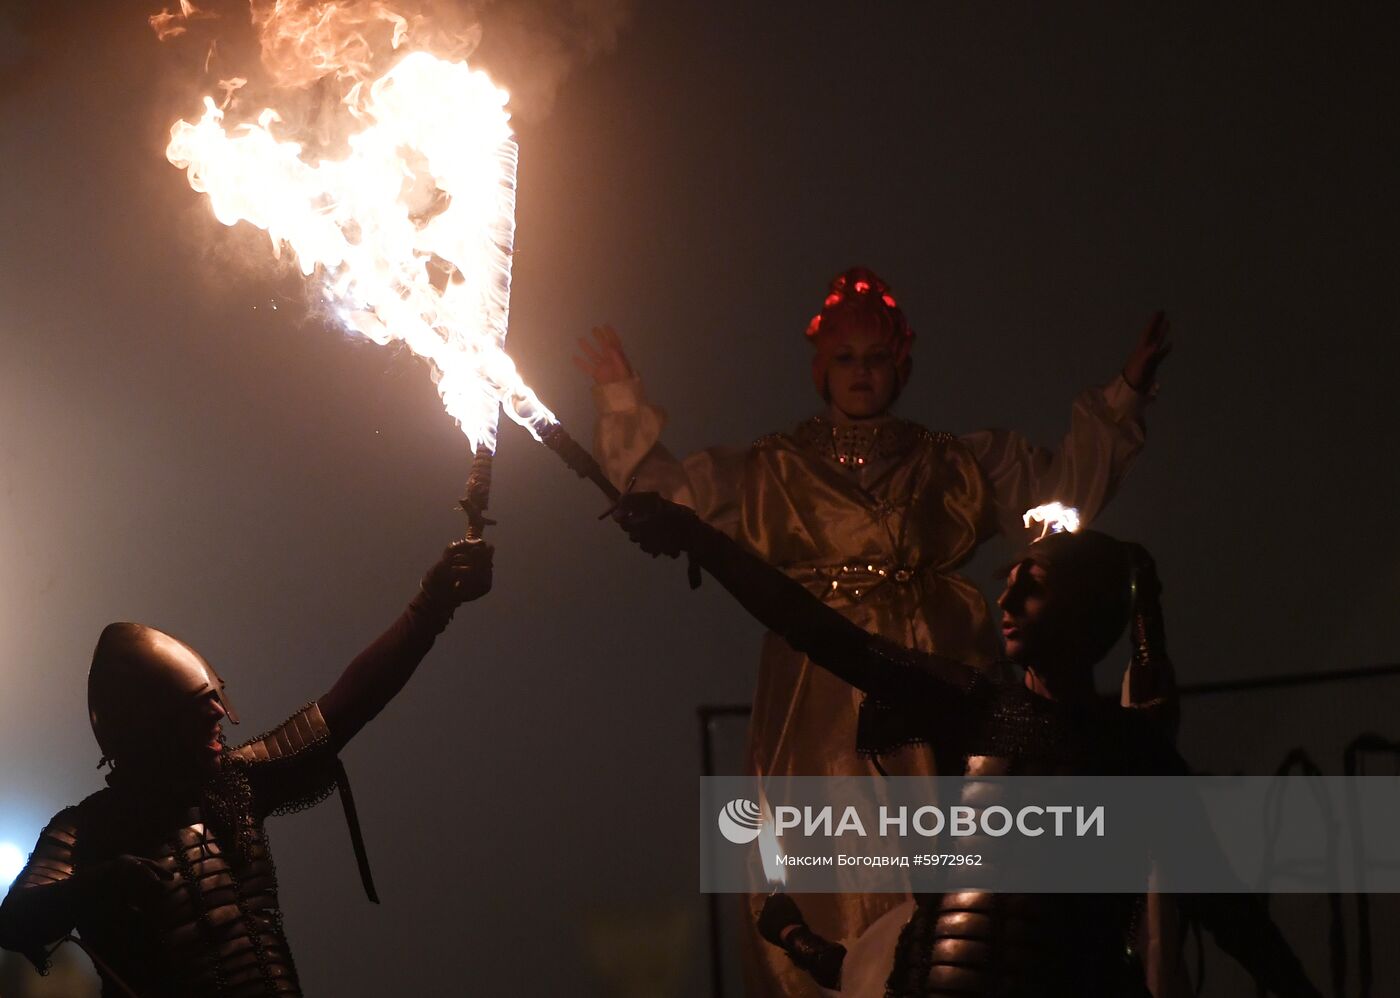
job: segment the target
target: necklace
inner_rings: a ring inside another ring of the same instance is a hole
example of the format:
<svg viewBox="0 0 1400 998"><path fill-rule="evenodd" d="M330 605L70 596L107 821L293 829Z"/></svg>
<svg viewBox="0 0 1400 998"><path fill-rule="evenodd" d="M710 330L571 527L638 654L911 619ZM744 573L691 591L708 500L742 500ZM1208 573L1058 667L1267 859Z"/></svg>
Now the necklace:
<svg viewBox="0 0 1400 998"><path fill-rule="evenodd" d="M831 460L845 467L860 468L875 460L895 458L907 452L923 431L915 424L896 419L873 423L836 424L826 417L817 415L798 426L795 436L799 443L816 451Z"/></svg>

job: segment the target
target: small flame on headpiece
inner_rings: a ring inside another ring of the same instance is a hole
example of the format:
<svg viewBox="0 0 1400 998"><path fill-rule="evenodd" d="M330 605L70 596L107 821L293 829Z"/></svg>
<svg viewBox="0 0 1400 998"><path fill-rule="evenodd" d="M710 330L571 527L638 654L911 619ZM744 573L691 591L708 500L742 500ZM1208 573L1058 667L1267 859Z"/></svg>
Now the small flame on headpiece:
<svg viewBox="0 0 1400 998"><path fill-rule="evenodd" d="M1029 529L1034 521L1043 524L1041 532L1035 540L1040 540L1051 534L1065 532L1074 533L1080 529L1080 516L1077 508L1065 506L1057 501L1027 510L1023 517L1023 525Z"/></svg>

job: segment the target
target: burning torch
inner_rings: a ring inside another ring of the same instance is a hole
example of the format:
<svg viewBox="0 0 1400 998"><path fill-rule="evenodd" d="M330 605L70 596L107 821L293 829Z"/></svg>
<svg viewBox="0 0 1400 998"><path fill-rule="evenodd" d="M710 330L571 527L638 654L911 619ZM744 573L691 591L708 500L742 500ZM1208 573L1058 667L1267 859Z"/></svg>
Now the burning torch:
<svg viewBox="0 0 1400 998"><path fill-rule="evenodd" d="M297 116L270 106L236 124L225 124L226 106L206 95L198 121L176 121L166 153L226 226L245 221L267 232L274 256L289 251L305 276L315 280L326 310L341 326L381 344L400 343L427 361L445 408L467 437L475 456L459 507L468 518L467 537L479 538L486 525L499 416L502 410L615 502L620 492L523 380L504 348L508 323L514 241L518 149L505 106L509 96L477 69L412 48L419 23L392 10L390 2L338 5L335 18L301 18L295 6L269 8L259 20L264 66L290 84L273 90L275 97L296 102L309 76L337 88L348 151L332 158L309 151L326 145L290 129ZM365 56L365 39L392 28L392 61ZM186 11L175 26L151 23L163 39L183 32ZM369 67L393 61L378 77Z"/></svg>

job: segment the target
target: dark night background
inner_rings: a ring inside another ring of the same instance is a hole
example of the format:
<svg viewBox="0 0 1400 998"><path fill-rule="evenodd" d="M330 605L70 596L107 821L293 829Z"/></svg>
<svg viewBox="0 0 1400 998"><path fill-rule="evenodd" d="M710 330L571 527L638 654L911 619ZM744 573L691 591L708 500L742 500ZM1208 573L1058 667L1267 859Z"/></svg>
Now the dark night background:
<svg viewBox="0 0 1400 998"><path fill-rule="evenodd" d="M612 53L576 65L549 112L519 121L522 167L510 349L528 379L580 440L591 434L589 385L569 361L574 337L610 320L672 420L665 439L678 452L784 429L815 409L802 333L833 272L862 261L889 279L920 335L902 414L941 430L1006 425L1054 442L1077 390L1113 376L1154 307L1170 311L1177 345L1149 416L1149 446L1100 526L1148 545L1160 563L1174 657L1183 682L1364 666L1400 656L1400 534L1396 459L1396 43L1378 4L1344 10L1309 4L637 4ZM86 662L105 622L136 618L181 634L224 672L250 737L323 692L353 654L391 620L461 521L453 510L470 458L418 362L306 320L298 281L235 264L234 247L264 249L219 227L162 153L170 122L197 112L197 93L176 88L139 2L32 6L4 0L0 40L0 837L27 849L50 814L101 786L84 707ZM596 517L604 501L516 427L506 425L495 473L496 591L460 613L406 693L346 753L384 906L364 903L338 806L272 822L290 935L308 993L698 995L704 992L703 901L696 891L697 704L748 700L760 631L710 585L691 595L679 565L647 561ZM1188 702L1183 749L1204 768L1264 770L1301 743L1338 772L1341 744L1366 726L1396 732L1399 682L1375 680L1280 696ZM481 63L508 79L521 70L493 50L489 19ZM992 544L968 570L984 586L1002 549ZM1296 941L1321 954L1321 920Z"/></svg>

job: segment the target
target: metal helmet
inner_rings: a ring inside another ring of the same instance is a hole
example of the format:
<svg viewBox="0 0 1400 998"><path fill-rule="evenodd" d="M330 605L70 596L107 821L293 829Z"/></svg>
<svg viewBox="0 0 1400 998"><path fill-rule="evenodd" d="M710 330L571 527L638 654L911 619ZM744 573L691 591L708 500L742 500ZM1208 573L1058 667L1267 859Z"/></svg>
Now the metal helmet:
<svg viewBox="0 0 1400 998"><path fill-rule="evenodd" d="M88 700L90 723L105 758L112 758L127 750L140 734L164 723L188 701L212 692L234 724L239 720L224 690L224 681L198 652L173 636L143 624L119 621L105 627L96 646L88 678Z"/></svg>

